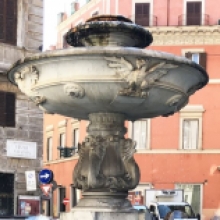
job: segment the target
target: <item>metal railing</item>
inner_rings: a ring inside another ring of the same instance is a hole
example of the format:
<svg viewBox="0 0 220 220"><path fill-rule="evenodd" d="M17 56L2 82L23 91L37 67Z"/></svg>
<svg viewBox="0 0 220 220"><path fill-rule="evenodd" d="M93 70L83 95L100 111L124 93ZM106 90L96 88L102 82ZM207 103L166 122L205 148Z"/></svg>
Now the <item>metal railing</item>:
<svg viewBox="0 0 220 220"><path fill-rule="evenodd" d="M78 151L78 146L76 147L68 147L64 146L66 147L64 147L60 146L56 148L60 151L60 158L66 158L74 156Z"/></svg>
<svg viewBox="0 0 220 220"><path fill-rule="evenodd" d="M193 25L209 25L209 15L205 14L196 14L188 16L185 14L183 14L178 16L178 26L184 26L184 25L188 26Z"/></svg>
<svg viewBox="0 0 220 220"><path fill-rule="evenodd" d="M132 15L128 17L133 21L133 22L137 24L145 27L150 26L157 26L157 16L153 15L149 15L149 17L144 16L140 15L134 16L136 15Z"/></svg>

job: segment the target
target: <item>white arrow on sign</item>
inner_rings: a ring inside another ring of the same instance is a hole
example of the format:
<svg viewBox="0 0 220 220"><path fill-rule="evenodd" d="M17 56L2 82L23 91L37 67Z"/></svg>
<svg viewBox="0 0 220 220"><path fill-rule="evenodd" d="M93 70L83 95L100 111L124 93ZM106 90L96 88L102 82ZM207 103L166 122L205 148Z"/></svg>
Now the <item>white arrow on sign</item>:
<svg viewBox="0 0 220 220"><path fill-rule="evenodd" d="M47 173L43 174L45 175L40 175L41 178L47 179L50 175Z"/></svg>

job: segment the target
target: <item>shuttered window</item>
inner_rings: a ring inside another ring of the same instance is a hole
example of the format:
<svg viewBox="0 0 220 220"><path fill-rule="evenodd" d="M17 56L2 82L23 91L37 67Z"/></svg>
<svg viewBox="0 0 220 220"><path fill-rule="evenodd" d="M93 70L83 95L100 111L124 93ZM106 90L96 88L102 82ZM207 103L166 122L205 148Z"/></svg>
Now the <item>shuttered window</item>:
<svg viewBox="0 0 220 220"><path fill-rule="evenodd" d="M150 8L150 4L148 3L136 3L135 6L135 23L142 26L149 26L150 22L150 14L149 16Z"/></svg>
<svg viewBox="0 0 220 220"><path fill-rule="evenodd" d="M197 1L198 2L187 2L187 6L186 9L187 7L186 17L187 25L201 25L202 6L202 3Z"/></svg>
<svg viewBox="0 0 220 220"><path fill-rule="evenodd" d="M205 69L206 69L206 66L207 54L203 52L204 53L195 53L187 52L185 55L187 58L195 62L200 65Z"/></svg>
<svg viewBox="0 0 220 220"><path fill-rule="evenodd" d="M0 42L16 45L17 33L17 0L0 0Z"/></svg>
<svg viewBox="0 0 220 220"><path fill-rule="evenodd" d="M4 92L0 91L0 126L5 127L15 127L15 94L13 93L8 92Z"/></svg>

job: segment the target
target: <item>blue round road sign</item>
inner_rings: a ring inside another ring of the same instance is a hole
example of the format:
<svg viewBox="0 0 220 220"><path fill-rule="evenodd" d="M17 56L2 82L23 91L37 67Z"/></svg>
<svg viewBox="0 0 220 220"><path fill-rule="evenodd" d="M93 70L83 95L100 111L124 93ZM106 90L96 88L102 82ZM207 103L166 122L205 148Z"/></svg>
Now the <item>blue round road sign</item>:
<svg viewBox="0 0 220 220"><path fill-rule="evenodd" d="M39 181L44 184L47 184L51 182L52 180L53 182L53 172L51 170L47 169L44 169L40 171L39 176Z"/></svg>

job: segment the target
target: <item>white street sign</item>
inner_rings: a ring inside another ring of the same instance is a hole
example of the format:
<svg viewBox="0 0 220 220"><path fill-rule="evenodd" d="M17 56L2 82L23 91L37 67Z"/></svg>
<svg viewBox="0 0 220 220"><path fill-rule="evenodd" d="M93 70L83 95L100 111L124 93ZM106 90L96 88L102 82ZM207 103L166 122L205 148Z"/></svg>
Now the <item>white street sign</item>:
<svg viewBox="0 0 220 220"><path fill-rule="evenodd" d="M35 171L25 171L26 183L26 190L29 191L36 191L37 187L36 180L36 175Z"/></svg>
<svg viewBox="0 0 220 220"><path fill-rule="evenodd" d="M36 159L37 157L37 149L36 147L37 143L35 142L29 142L13 140L7 140L6 147L7 145L7 156L10 157L20 158L29 159Z"/></svg>

